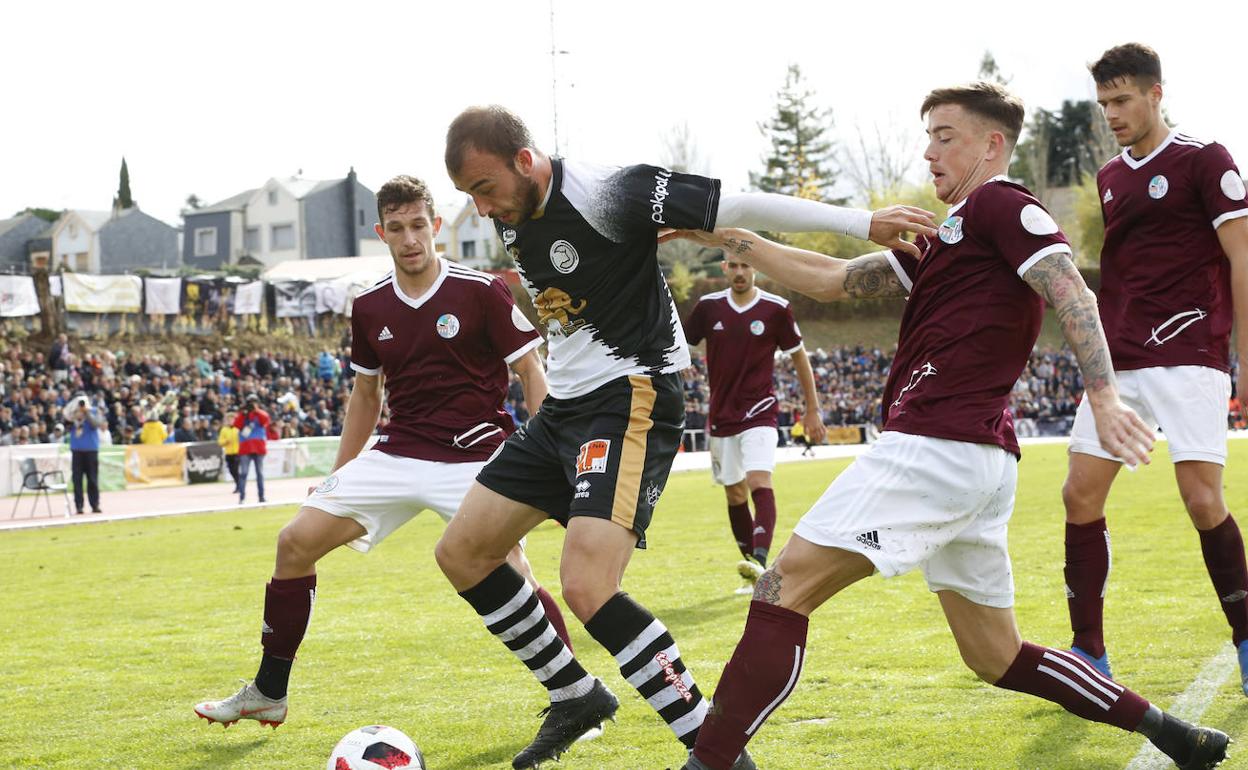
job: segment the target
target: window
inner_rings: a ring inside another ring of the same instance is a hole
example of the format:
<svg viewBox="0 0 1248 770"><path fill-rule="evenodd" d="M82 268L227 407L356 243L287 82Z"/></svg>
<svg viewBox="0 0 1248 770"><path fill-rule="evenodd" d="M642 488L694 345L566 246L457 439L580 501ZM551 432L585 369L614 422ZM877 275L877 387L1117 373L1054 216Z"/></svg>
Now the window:
<svg viewBox="0 0 1248 770"><path fill-rule="evenodd" d="M271 225L271 237L270 242L272 251L295 249L295 233L293 224Z"/></svg>
<svg viewBox="0 0 1248 770"><path fill-rule="evenodd" d="M74 269L79 272L85 272L90 268L89 258L89 254L85 252L75 254L74 265Z"/></svg>
<svg viewBox="0 0 1248 770"><path fill-rule="evenodd" d="M365 227L365 213L362 209L358 211L358 227Z"/></svg>
<svg viewBox="0 0 1248 770"><path fill-rule="evenodd" d="M244 248L247 254L255 254L261 252L262 248L261 241L261 232L259 227L249 227L245 229L244 238Z"/></svg>
<svg viewBox="0 0 1248 770"><path fill-rule="evenodd" d="M271 189L267 191L267 196L268 204L271 206L277 205L278 199L277 191L275 189Z"/></svg>
<svg viewBox="0 0 1248 770"><path fill-rule="evenodd" d="M199 257L214 256L217 252L217 228L212 227L208 228L196 228L194 231L194 256Z"/></svg>
<svg viewBox="0 0 1248 770"><path fill-rule="evenodd" d="M461 252L460 256L463 258L476 258L476 241L463 241L461 244Z"/></svg>

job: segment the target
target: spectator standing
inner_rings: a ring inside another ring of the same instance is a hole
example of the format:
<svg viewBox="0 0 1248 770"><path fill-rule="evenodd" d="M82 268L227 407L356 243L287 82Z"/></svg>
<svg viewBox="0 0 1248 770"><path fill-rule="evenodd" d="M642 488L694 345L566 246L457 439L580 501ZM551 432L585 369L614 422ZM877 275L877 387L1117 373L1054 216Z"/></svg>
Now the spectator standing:
<svg viewBox="0 0 1248 770"><path fill-rule="evenodd" d="M247 478L250 466L254 466L257 483L258 500L265 503L263 469L263 463L267 450L268 431L271 421L268 413L259 407L259 396L253 392L246 395L245 408L236 417L233 424L239 431L239 462L238 481L239 503L244 502Z"/></svg>
<svg viewBox="0 0 1248 770"><path fill-rule="evenodd" d="M227 412L225 421L218 430L217 441L223 450L228 471L235 486L235 491L242 495L242 491L239 486L239 429L232 424L236 414L232 412Z"/></svg>
<svg viewBox="0 0 1248 770"><path fill-rule="evenodd" d="M86 478L86 497L93 513L101 513L98 480L98 459L101 430L106 428L108 422L98 408L90 405L86 396L77 396L65 409L66 416L73 422L69 434L69 443L71 451L71 473L76 514L83 514L84 497L83 482Z"/></svg>
<svg viewBox="0 0 1248 770"><path fill-rule="evenodd" d="M50 350L47 363L52 371L54 382L61 383L67 378L69 369L69 347L67 335L63 333L57 337Z"/></svg>

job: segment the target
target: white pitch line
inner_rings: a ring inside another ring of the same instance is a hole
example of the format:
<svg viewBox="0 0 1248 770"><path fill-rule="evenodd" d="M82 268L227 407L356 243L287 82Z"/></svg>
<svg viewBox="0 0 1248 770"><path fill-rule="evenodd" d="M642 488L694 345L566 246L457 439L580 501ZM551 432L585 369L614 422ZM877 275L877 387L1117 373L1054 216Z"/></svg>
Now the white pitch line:
<svg viewBox="0 0 1248 770"><path fill-rule="evenodd" d="M1205 665L1191 684L1178 697L1167 711L1174 716L1189 722L1196 722L1201 717L1212 701L1217 691L1237 668L1237 658L1235 648L1227 643ZM1127 766L1125 770L1159 770L1173 766L1171 761L1146 739L1143 746Z"/></svg>

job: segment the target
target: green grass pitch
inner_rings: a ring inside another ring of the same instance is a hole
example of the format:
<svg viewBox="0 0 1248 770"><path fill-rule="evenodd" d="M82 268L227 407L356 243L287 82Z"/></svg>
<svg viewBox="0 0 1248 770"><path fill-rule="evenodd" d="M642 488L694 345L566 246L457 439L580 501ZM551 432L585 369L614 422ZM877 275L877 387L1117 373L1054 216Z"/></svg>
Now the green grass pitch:
<svg viewBox="0 0 1248 770"><path fill-rule="evenodd" d="M504 768L537 728L545 695L516 660L491 637L440 575L431 554L443 524L426 512L366 557L343 549L321 562L317 607L292 678L290 721L275 732L248 721L224 730L194 717L195 701L228 695L256 671L264 583L271 573L275 535L293 509L212 513L1 534L0 633L0 768L320 768L339 737L357 726L376 722L396 725L414 738L435 770ZM891 580L869 578L832 600L812 618L807 661L800 686L750 745L762 768L1122 768L1142 745L1142 738L1071 717L1055 705L980 684L961 664L938 607L917 573ZM1107 641L1119 680L1165 708L1230 637L1203 567L1197 537L1182 509L1164 446L1150 468L1121 476L1109 504L1115 555L1107 607ZM740 635L748 599L732 595L739 584L722 495L704 471L673 475L650 530L651 548L634 556L624 587L668 625L707 696ZM1064 446L1027 448L1011 532L1020 625L1025 639L1057 646L1070 642L1062 572ZM618 719L598 741L574 746L560 768L679 768L685 754L665 726L619 676L610 658L573 622L577 656L622 698ZM847 461L779 465L776 476L782 543L792 525ZM1238 736L1248 734L1248 701L1229 680L1219 690L1203 720ZM555 588L562 531L548 523L529 536L529 553L538 577ZM1232 441L1227 495L1231 511L1248 512L1248 441ZM1248 768L1248 750L1226 764Z"/></svg>

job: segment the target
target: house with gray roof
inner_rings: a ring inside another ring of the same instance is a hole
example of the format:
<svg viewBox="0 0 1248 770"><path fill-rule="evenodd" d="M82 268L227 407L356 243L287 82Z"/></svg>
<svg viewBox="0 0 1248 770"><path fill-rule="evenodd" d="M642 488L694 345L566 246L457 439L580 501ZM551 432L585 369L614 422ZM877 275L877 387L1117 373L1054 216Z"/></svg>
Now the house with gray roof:
<svg viewBox="0 0 1248 770"><path fill-rule="evenodd" d="M68 268L76 271L97 274L121 274L142 268L153 269L170 269L180 266L177 229L135 208L112 211L73 210L65 211L52 228L51 249L54 269Z"/></svg>
<svg viewBox="0 0 1248 770"><path fill-rule="evenodd" d="M23 213L9 219L0 220L0 273L27 273L31 266L29 259L31 243L43 238L51 225L47 220L30 213Z"/></svg>

